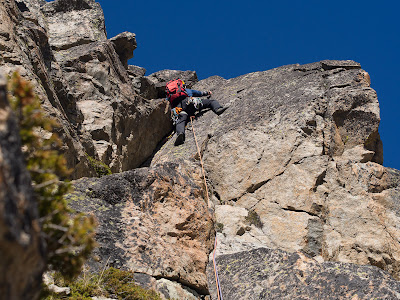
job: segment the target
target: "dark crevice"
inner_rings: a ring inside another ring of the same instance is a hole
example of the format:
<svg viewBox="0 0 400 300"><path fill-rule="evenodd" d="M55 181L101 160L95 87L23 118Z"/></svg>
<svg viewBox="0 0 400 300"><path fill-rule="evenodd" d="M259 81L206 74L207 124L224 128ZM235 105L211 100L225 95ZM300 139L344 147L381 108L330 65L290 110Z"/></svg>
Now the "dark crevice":
<svg viewBox="0 0 400 300"><path fill-rule="evenodd" d="M30 11L28 7L27 7L25 3L18 1L16 2L18 9L22 12L28 12Z"/></svg>
<svg viewBox="0 0 400 300"><path fill-rule="evenodd" d="M220 203L221 201L221 199L219 193L214 190L213 193L213 194L219 201Z"/></svg>
<svg viewBox="0 0 400 300"><path fill-rule="evenodd" d="M312 190L314 191L312 192L316 192L318 187L319 186L323 184L324 184L325 180L324 181L326 174L326 170L325 170L317 177L316 182Z"/></svg>
<svg viewBox="0 0 400 300"><path fill-rule="evenodd" d="M348 70L356 69L360 69L362 68L358 65L330 65L324 62L321 62L321 63L323 70L328 71L326 70L343 69L343 71Z"/></svg>
<svg viewBox="0 0 400 300"><path fill-rule="evenodd" d="M246 191L246 193L253 193L267 183L272 179L268 179L268 180L263 181L256 184L251 185Z"/></svg>
<svg viewBox="0 0 400 300"><path fill-rule="evenodd" d="M295 207L289 206L287 207L283 207L281 208L285 211L297 212L301 213L305 213L311 216L316 217L320 217L317 214L309 212L310 211L301 210L293 208Z"/></svg>
<svg viewBox="0 0 400 300"><path fill-rule="evenodd" d="M344 88L349 87L352 85L350 84L343 84L341 85L333 85L329 87L330 89L339 88Z"/></svg>

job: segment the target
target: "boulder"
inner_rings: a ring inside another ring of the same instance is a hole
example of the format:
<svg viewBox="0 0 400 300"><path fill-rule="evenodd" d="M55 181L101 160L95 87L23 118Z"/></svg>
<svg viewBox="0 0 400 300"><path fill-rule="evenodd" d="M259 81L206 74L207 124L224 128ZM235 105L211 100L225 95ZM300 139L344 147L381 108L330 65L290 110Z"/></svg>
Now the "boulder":
<svg viewBox="0 0 400 300"><path fill-rule="evenodd" d="M139 94L141 96L146 99L157 99L158 97L158 93L155 85L153 81L152 81L148 78L144 76L146 72L146 69L137 66L129 65L128 68L128 74L132 82L135 92Z"/></svg>
<svg viewBox="0 0 400 300"><path fill-rule="evenodd" d="M99 179L93 178L80 179L74 183L75 191L67 197L70 204L73 208L79 211L94 213L98 219L99 225L96 237L100 247L95 252L97 259L88 264L94 269L102 269L108 262L112 267L125 268L142 275L147 274L157 280L156 285L165 296L172 295L182 295L193 289L192 298L199 294L203 295L208 294L206 272L206 265L208 261L208 255L212 248L213 224L213 219L204 200L199 169L193 169L172 163L157 166L153 168L143 168L103 177ZM145 282L152 281L146 278Z"/></svg>
<svg viewBox="0 0 400 300"><path fill-rule="evenodd" d="M4 77L0 74L0 255L1 259L0 270L0 293L4 299L38 299L41 287L41 277L45 267L45 258L44 243L41 236L37 206L32 190L30 176L26 168L22 153L18 126L7 100Z"/></svg>
<svg viewBox="0 0 400 300"><path fill-rule="evenodd" d="M112 38L110 40L114 45L114 47L123 65L127 70L128 68L128 60L132 58L133 56L133 51L137 48L136 35L133 33L127 32L123 32Z"/></svg>
<svg viewBox="0 0 400 300"><path fill-rule="evenodd" d="M128 68L128 73L129 77L134 78L141 77L145 76L146 70L145 68L137 66L131 65L129 65Z"/></svg>
<svg viewBox="0 0 400 300"><path fill-rule="evenodd" d="M263 248L219 256L216 260L223 299L351 299L400 299L400 283L378 268L371 266L360 266L352 264L329 262L320 263L313 259L308 257L301 253L290 253L280 250ZM213 266L210 262L207 268L210 291L212 299L218 299Z"/></svg>
<svg viewBox="0 0 400 300"><path fill-rule="evenodd" d="M48 26L49 42L53 50L66 50L72 47L106 40L105 22L103 12L99 3L93 0L56 0L47 3L41 7L41 9L46 18Z"/></svg>

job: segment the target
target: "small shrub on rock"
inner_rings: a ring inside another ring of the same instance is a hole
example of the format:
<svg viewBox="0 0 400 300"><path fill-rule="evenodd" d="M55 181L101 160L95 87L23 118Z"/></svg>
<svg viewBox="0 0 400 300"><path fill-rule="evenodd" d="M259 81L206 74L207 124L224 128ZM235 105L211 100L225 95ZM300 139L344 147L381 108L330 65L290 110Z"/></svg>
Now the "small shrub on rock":
<svg viewBox="0 0 400 300"><path fill-rule="evenodd" d="M134 280L134 273L129 271L125 271L113 268L109 268L103 272L88 275L85 271L77 280L71 281L58 274L54 278L55 284L58 286L66 286L71 289L71 293L68 297L68 299L90 300L94 297L107 297L115 299L138 300L161 300L159 294L152 290L147 290L137 285ZM47 300L52 300L65 299L65 295L58 295L47 290L42 296L42 299Z"/></svg>
<svg viewBox="0 0 400 300"><path fill-rule="evenodd" d="M89 162L92 167L96 172L98 177L100 177L113 174L109 166L102 162L95 159L87 154L86 155L87 157Z"/></svg>
<svg viewBox="0 0 400 300"><path fill-rule="evenodd" d="M250 225L252 225L256 226L256 227L261 229L263 226L263 224L259 216L256 211L252 210L250 210L245 218L246 222Z"/></svg>
<svg viewBox="0 0 400 300"><path fill-rule="evenodd" d="M222 233L224 228L224 224L219 222L218 222L216 223L215 224L215 228L216 232L221 233Z"/></svg>

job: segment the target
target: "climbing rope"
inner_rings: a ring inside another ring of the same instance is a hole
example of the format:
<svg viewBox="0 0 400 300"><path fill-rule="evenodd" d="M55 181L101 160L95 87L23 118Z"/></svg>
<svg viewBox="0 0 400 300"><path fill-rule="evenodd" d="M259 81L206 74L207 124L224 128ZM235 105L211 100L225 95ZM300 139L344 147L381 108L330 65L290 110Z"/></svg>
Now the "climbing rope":
<svg viewBox="0 0 400 300"><path fill-rule="evenodd" d="M204 182L206 191L207 199L207 204L210 209L210 203L208 190L206 178L204 168L201 152L199 147L192 120L196 117L192 116L191 115L190 121L191 119L191 125L196 145L201 165ZM213 261L214 271L216 283L217 292L218 300L223 300L222 295L217 268L215 258L217 243L217 236L215 236L215 240L213 256Z"/></svg>
<svg viewBox="0 0 400 300"><path fill-rule="evenodd" d="M196 117L192 116L190 117L191 123L191 125L195 141L197 148L198 153L201 165L203 178L204 178L205 190L206 188L207 204L210 209L210 203L208 191L208 187L207 184L206 179L203 162L200 149L198 144L197 139L194 128L192 120Z"/></svg>
<svg viewBox="0 0 400 300"><path fill-rule="evenodd" d="M213 255L213 259L214 271L216 283L217 291L218 300L223 300L222 295L219 279L216 263L215 258L217 243L217 236L215 236L215 242Z"/></svg>

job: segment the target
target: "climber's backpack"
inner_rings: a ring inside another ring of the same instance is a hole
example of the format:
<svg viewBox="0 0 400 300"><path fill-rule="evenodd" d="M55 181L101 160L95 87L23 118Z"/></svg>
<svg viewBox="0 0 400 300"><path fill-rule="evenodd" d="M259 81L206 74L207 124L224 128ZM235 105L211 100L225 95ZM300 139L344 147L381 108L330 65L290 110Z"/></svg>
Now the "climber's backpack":
<svg viewBox="0 0 400 300"><path fill-rule="evenodd" d="M166 94L167 98L171 103L176 99L179 97L184 96L188 96L188 95L185 88L185 83L180 79L175 79L177 80L172 80L167 83L166 86Z"/></svg>

